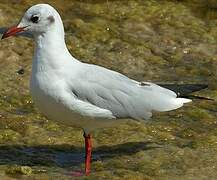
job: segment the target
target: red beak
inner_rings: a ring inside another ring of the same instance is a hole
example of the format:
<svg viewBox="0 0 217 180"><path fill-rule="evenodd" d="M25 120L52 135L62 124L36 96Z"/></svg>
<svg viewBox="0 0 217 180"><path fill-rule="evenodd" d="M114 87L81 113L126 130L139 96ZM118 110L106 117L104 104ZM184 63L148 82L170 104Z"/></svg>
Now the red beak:
<svg viewBox="0 0 217 180"><path fill-rule="evenodd" d="M14 26L10 28L3 34L3 35L1 39L4 39L9 37L12 36L16 35L18 33L25 31L25 27L18 27Z"/></svg>

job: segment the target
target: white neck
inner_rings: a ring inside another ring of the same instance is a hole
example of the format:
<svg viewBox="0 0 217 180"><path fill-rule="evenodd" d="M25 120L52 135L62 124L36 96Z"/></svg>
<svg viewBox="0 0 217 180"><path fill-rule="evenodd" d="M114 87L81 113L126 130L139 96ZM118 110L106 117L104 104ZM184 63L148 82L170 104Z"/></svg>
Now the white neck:
<svg viewBox="0 0 217 180"><path fill-rule="evenodd" d="M59 52L64 53L68 53L68 50L66 45L65 42L64 34L61 33L55 30L55 28L52 29L52 30L42 34L38 35L34 37L35 41L35 53L42 55L50 52L51 53Z"/></svg>
<svg viewBox="0 0 217 180"><path fill-rule="evenodd" d="M67 48L66 43L65 45L64 30L63 25L61 20L60 17L56 17L56 21L49 29L49 30L42 34L34 36L35 42L35 46L33 64L33 70L38 71L38 70L47 69L55 69L59 68L68 64L69 59L71 59L75 61L77 61L76 59L72 57Z"/></svg>

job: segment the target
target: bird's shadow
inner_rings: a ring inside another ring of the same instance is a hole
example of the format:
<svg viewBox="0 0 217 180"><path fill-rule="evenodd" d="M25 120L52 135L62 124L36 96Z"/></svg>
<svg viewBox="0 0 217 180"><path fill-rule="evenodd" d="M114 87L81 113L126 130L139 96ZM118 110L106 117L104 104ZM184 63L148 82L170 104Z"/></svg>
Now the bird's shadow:
<svg viewBox="0 0 217 180"><path fill-rule="evenodd" d="M24 165L33 166L62 167L67 168L76 167L80 165L84 162L84 151L83 147L79 147L68 145L46 145L32 146L10 145L0 145L0 165ZM93 161L100 160L104 160L118 156L123 155L130 155L143 150L147 150L161 147L150 142L130 142L111 146L103 146L93 149Z"/></svg>

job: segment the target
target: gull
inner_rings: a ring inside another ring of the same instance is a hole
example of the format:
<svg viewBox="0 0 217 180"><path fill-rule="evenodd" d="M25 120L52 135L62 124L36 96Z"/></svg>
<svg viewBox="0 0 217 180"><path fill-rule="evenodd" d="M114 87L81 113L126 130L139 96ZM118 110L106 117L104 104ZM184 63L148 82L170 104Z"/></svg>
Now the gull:
<svg viewBox="0 0 217 180"><path fill-rule="evenodd" d="M85 141L85 175L89 175L90 171L92 147L91 142L91 132L100 128L115 126L125 121L130 118L136 120L147 120L152 116L152 112L156 111L160 112L173 110L182 107L183 104L191 102L191 99L181 97L177 95L177 87L169 84L160 86L150 82L141 82L131 79L120 73L105 68L100 66L84 63L81 62L71 55L68 50L65 41L64 27L59 13L51 6L47 4L37 4L28 9L18 24L6 30L1 39L20 34L27 34L27 37L33 37L35 44L32 66L32 70L30 84L30 92L34 102L41 112L48 118L68 126L75 126L83 129ZM190 92L196 91L207 87L202 85L200 86L191 86Z"/></svg>

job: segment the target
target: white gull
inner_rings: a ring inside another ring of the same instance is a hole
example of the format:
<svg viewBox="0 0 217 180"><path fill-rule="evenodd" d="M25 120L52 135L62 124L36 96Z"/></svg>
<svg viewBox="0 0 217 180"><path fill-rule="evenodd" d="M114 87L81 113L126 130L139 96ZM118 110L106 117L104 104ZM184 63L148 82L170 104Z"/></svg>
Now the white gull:
<svg viewBox="0 0 217 180"><path fill-rule="evenodd" d="M42 113L50 119L57 121L66 125L79 127L84 130L85 143L86 149L85 174L89 176L90 170L91 148L91 138L90 134L94 129L112 126L114 126L128 118L136 119L149 119L152 115L152 111L168 111L176 109L191 101L190 99L182 98L178 98L176 93L170 90L149 82L138 82L127 77L117 72L95 65L88 64L80 62L70 54L65 43L63 23L59 14L54 8L47 4L39 4L31 7L26 12L18 25L7 30L2 37L3 39L21 32L25 31L33 35L35 41L35 45L30 86L31 95L35 103Z"/></svg>

